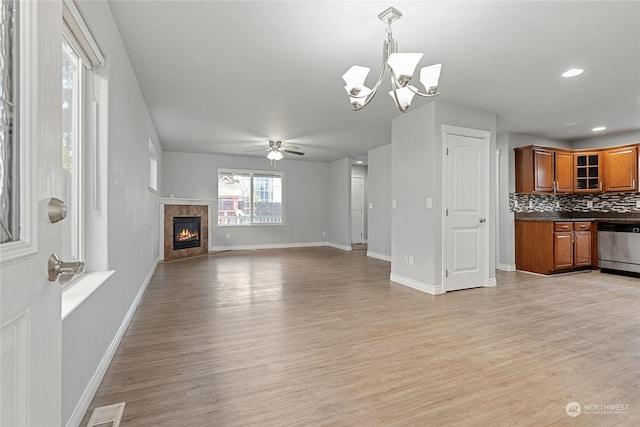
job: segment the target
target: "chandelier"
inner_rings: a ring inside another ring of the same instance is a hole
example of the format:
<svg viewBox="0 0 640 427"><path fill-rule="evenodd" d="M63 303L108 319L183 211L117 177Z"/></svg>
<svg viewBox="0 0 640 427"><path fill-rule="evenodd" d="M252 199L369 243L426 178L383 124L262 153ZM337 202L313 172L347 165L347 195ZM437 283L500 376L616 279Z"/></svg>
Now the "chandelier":
<svg viewBox="0 0 640 427"><path fill-rule="evenodd" d="M374 97L381 84L385 69L388 65L391 76L391 90L389 94L400 111L406 112L410 105L414 96L429 97L439 95L438 84L441 68L441 64L436 64L422 68L420 74L420 81L427 91L422 93L414 86L410 84L415 69L423 54L419 53L399 53L397 43L393 38L391 24L401 17L402 13L393 7L389 7L378 15L379 19L387 24L387 40L383 42L383 60L381 72L376 83L373 88L369 88L363 84L371 68L356 65L352 66L342 77L346 84L345 88L350 97L350 101L354 111L360 110L367 106Z"/></svg>

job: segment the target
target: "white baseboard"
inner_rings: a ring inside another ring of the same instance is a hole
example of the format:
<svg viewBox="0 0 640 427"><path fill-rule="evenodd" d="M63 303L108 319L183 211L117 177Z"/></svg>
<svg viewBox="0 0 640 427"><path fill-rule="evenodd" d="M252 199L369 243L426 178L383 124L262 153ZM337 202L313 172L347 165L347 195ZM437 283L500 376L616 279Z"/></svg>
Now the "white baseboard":
<svg viewBox="0 0 640 427"><path fill-rule="evenodd" d="M296 243L274 244L241 245L215 246L210 247L208 251L240 250L249 250L272 249L283 249L288 248L309 247L313 247L328 246L328 242L306 242L304 243Z"/></svg>
<svg viewBox="0 0 640 427"><path fill-rule="evenodd" d="M327 246L339 249L346 251L352 251L352 247L353 246L349 245L348 246L330 242L329 243L328 241Z"/></svg>
<svg viewBox="0 0 640 427"><path fill-rule="evenodd" d="M87 385L80 399L66 424L66 427L75 427L79 426L97 390L124 335L132 319L144 293L157 267L157 263L154 264L147 275L139 291L131 305L119 328L92 377L90 381Z"/></svg>
<svg viewBox="0 0 640 427"><path fill-rule="evenodd" d="M496 268L497 269L503 271L511 272L516 271L516 267L515 264L511 264L497 263Z"/></svg>
<svg viewBox="0 0 640 427"><path fill-rule="evenodd" d="M407 277L392 273L390 275L390 280L397 283L432 295L438 295L444 293L444 287L441 285L434 285L423 283Z"/></svg>
<svg viewBox="0 0 640 427"><path fill-rule="evenodd" d="M386 261L391 262L391 257L390 255L386 255L370 251L367 251L367 257L370 257Z"/></svg>
<svg viewBox="0 0 640 427"><path fill-rule="evenodd" d="M497 285L497 283L496 278L489 278L489 282L488 283L485 287L496 287Z"/></svg>

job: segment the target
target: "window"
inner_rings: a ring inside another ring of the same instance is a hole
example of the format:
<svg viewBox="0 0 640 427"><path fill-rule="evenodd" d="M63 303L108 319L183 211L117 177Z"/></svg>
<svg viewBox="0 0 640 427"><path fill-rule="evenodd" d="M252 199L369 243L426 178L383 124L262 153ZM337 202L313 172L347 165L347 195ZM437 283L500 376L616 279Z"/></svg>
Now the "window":
<svg viewBox="0 0 640 427"><path fill-rule="evenodd" d="M86 209L94 205L88 201L95 195L95 189L83 188L85 182L89 188L97 180L93 164L97 158L97 142L96 117L98 105L95 98L98 91L94 66L104 65L104 59L83 19L73 1L63 1L63 33L61 51L62 85L62 144L61 161L63 178L61 192L57 197L67 204L67 218L60 223L65 237L59 257L67 261L85 260L84 246ZM87 153L93 156L89 162L82 162ZM82 196L88 191L87 200Z"/></svg>
<svg viewBox="0 0 640 427"><path fill-rule="evenodd" d="M69 237L63 241L62 254L64 259L79 260L83 258L81 241L82 229L82 206L80 173L82 140L82 124L83 120L82 95L83 69L80 58L68 41L66 37L63 37L62 48L62 115L63 121L62 132L62 166L63 176L61 198L68 206L67 217L62 223L63 235Z"/></svg>
<svg viewBox="0 0 640 427"><path fill-rule="evenodd" d="M284 172L276 172L246 171L234 170L218 170L218 225L261 225L284 224Z"/></svg>
<svg viewBox="0 0 640 427"><path fill-rule="evenodd" d="M148 188L156 193L158 189L158 176L157 169L158 171L157 158L157 152L150 137L148 144L149 166L149 183Z"/></svg>
<svg viewBox="0 0 640 427"><path fill-rule="evenodd" d="M18 105L17 59L16 13L17 1L7 0L0 0L0 243L16 241L20 239L19 230L19 206L18 183L19 179L18 170L18 144L17 123Z"/></svg>

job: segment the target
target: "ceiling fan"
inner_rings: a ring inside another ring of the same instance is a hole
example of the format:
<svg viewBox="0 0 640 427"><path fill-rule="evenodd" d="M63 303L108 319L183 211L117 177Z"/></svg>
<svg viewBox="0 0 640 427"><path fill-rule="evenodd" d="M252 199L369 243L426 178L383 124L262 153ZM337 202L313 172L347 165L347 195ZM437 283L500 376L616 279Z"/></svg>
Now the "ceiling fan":
<svg viewBox="0 0 640 427"><path fill-rule="evenodd" d="M267 153L266 157L273 162L274 161L280 160L284 157L284 153L297 155L301 156L305 154L304 152L300 151L300 147L292 145L286 144L281 140L268 140L268 148L261 144L255 146L263 147ZM259 150L250 150L253 151L261 151Z"/></svg>

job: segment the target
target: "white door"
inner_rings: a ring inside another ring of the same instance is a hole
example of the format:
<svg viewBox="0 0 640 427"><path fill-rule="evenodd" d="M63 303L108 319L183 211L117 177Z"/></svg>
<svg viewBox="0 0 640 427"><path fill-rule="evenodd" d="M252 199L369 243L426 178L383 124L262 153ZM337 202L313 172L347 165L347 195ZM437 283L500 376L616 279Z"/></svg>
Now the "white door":
<svg viewBox="0 0 640 427"><path fill-rule="evenodd" d="M489 207L488 199L489 185L489 132L443 125L445 156L445 264L445 273L444 282L446 291L484 286L488 285L488 257L489 241L487 220Z"/></svg>
<svg viewBox="0 0 640 427"><path fill-rule="evenodd" d="M51 196L60 196L62 119L61 108L61 2L19 2L20 8L20 82L19 122L14 124L14 129L19 129L20 163L19 179L20 221L19 240L0 244L0 426L48 426L59 425L61 421L61 288L60 283L48 281L47 261L51 253L60 251L62 244L61 223L54 224L48 221L47 204Z"/></svg>
<svg viewBox="0 0 640 427"><path fill-rule="evenodd" d="M351 238L352 244L358 244L363 242L364 226L364 202L363 179L362 177L354 176L351 182Z"/></svg>

